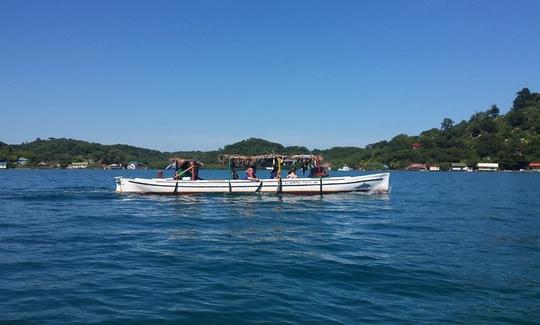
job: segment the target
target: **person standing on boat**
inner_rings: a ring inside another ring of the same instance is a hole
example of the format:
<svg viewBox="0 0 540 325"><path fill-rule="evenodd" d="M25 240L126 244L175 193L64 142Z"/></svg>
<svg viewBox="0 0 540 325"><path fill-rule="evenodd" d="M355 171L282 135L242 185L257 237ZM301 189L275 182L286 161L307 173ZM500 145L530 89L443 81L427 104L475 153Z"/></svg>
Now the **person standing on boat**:
<svg viewBox="0 0 540 325"><path fill-rule="evenodd" d="M278 166L275 165L270 173L270 179L275 179L279 178L278 171Z"/></svg>
<svg viewBox="0 0 540 325"><path fill-rule="evenodd" d="M175 159L174 162L175 173L174 174L174 179L176 180L180 179L182 174L182 170L180 166L181 164L181 162L179 160Z"/></svg>
<svg viewBox="0 0 540 325"><path fill-rule="evenodd" d="M231 173L232 179L236 180L240 178L239 177L237 170L237 167L235 163L232 163L231 166Z"/></svg>
<svg viewBox="0 0 540 325"><path fill-rule="evenodd" d="M201 179L198 174L198 163L195 161L191 161L189 169L190 169L192 175L191 178L193 180L197 180Z"/></svg>
<svg viewBox="0 0 540 325"><path fill-rule="evenodd" d="M184 161L179 168L177 168L175 176L175 179L182 179L186 177L187 177L192 180L193 173L192 175L192 171L194 167L194 162Z"/></svg>

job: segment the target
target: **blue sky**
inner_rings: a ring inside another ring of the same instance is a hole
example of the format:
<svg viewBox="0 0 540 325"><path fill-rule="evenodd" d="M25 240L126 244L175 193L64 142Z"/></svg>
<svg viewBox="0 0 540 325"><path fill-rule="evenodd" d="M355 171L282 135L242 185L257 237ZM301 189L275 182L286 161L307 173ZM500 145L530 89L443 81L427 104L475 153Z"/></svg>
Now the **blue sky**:
<svg viewBox="0 0 540 325"><path fill-rule="evenodd" d="M438 125L447 116L458 122L494 104L507 112L517 91L524 87L540 92L540 1L170 1L4 1L0 1L0 142L15 143L50 137L68 137L107 144L122 143L162 150L210 150L250 137L259 137L289 145L304 145L311 149L338 146L362 146L403 133L413 135Z"/></svg>

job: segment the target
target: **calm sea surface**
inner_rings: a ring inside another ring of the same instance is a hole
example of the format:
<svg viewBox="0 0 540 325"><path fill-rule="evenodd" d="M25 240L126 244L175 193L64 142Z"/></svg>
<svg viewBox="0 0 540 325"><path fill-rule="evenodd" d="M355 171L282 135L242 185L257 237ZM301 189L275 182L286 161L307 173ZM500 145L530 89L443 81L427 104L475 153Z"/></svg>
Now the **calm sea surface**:
<svg viewBox="0 0 540 325"><path fill-rule="evenodd" d="M118 194L114 192L114 176L153 176L156 171L0 170L0 320L58 324L83 322L160 323L316 322L321 323L540 323L540 173L430 173L396 172L391 175L392 193L387 195L338 194L322 196L234 195L193 195L180 197ZM226 171L201 171L204 178L226 178Z"/></svg>

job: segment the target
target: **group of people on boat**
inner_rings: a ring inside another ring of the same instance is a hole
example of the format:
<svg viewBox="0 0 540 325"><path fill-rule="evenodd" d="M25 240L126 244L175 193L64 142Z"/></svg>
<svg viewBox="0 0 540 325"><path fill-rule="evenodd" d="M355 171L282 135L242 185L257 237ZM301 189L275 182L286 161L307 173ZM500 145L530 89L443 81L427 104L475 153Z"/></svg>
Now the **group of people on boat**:
<svg viewBox="0 0 540 325"><path fill-rule="evenodd" d="M175 159L173 163L175 170L174 179L179 180L203 180L198 176L198 171L200 163L194 160L189 160ZM309 177L325 177L328 175L324 167L318 166L313 166L310 171ZM256 174L256 165L249 165L246 169L244 179L247 180L260 180ZM275 164L270 173L270 179L278 179L282 177L280 168ZM296 168L291 168L288 172L286 178L291 179L299 178L296 172ZM231 164L231 173L232 179L239 179L236 164Z"/></svg>
<svg viewBox="0 0 540 325"><path fill-rule="evenodd" d="M255 166L250 166L246 169L245 174L245 178L243 179L250 180L259 180L259 179L256 175L256 170ZM277 179L281 178L281 175L278 167L274 165L274 167L270 173L270 179ZM292 168L293 169L290 169L286 177L287 178L298 178L298 175L296 173L296 169ZM238 179L238 175L236 171L234 169L233 171L233 179Z"/></svg>

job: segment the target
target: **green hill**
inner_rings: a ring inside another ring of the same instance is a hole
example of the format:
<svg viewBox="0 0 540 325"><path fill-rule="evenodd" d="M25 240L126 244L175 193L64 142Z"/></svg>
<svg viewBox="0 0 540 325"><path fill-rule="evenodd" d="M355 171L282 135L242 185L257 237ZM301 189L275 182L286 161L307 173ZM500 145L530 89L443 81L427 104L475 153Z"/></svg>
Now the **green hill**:
<svg viewBox="0 0 540 325"><path fill-rule="evenodd" d="M311 152L306 147L300 146L292 146L286 147L278 143L268 141L263 139L255 138L248 138L250 139L243 140L236 143L225 146L222 150L219 150L219 153L233 154L252 155L256 155L268 153L295 154L307 154Z"/></svg>
<svg viewBox="0 0 540 325"><path fill-rule="evenodd" d="M469 120L456 123L451 118L445 118L439 127L430 129L414 136L399 134L388 141L384 140L364 147L336 147L322 150L316 149L310 153L323 155L327 161L339 167L344 164L372 169L381 168L386 165L394 169L401 169L412 163L437 164L444 168L453 162L464 162L472 166L479 162L497 162L505 169L518 169L526 167L529 162L540 161L540 94L525 88L518 92L511 108L506 114L502 114L497 106L493 105L484 111L474 113ZM30 159L29 166L36 166L40 161L57 162L64 166L74 161L90 161L95 166L102 164L125 164L129 161L138 161L152 168L163 168L170 157L176 156L200 160L210 167L216 166L219 154L234 153L246 155L254 155L266 153L307 154L311 151L302 146L286 146L258 138L251 138L227 145L222 149L211 151L193 151L163 152L126 145L105 145L78 140L61 138L51 138L44 140L38 138L32 142L15 145L10 145L0 142L0 159L14 163L19 156Z"/></svg>

